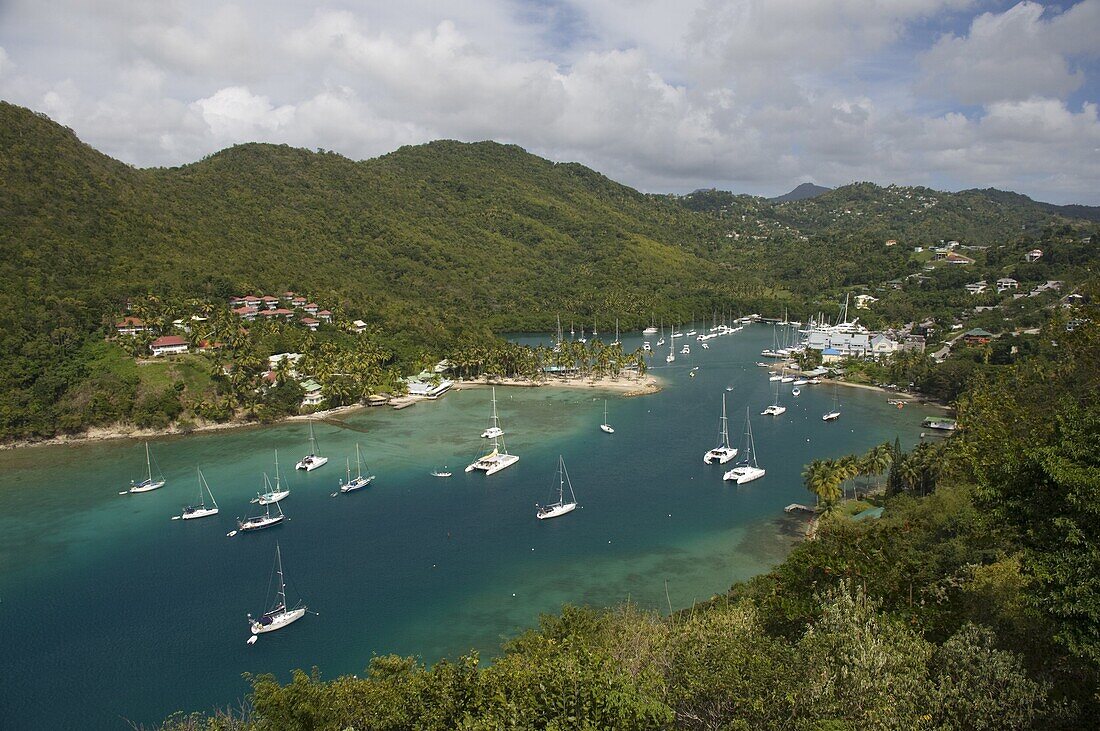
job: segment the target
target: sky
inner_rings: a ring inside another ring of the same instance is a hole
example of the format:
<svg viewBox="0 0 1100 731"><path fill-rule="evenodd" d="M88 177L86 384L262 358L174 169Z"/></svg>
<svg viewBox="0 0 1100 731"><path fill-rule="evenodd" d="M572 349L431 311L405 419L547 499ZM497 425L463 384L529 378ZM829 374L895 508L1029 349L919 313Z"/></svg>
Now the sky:
<svg viewBox="0 0 1100 731"><path fill-rule="evenodd" d="M987 0L418 0L311 3L300 0L0 0L0 98L44 113L110 156L140 167L187 164L235 143L258 141L332 150L358 160L439 138L512 142L551 160L581 162L619 181L648 192L684 192L709 187L774 196L807 181L832 187L856 181L956 189L997 186L1056 203L1100 203L1100 0L1056 4Z"/></svg>

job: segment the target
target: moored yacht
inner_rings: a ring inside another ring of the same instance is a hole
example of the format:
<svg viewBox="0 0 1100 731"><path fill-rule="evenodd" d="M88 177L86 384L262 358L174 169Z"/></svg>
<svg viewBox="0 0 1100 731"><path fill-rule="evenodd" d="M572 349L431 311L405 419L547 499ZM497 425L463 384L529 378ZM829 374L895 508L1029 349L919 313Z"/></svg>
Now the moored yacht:
<svg viewBox="0 0 1100 731"><path fill-rule="evenodd" d="M499 435L490 437L492 448L490 452L480 457L465 468L465 472L484 471L487 475L491 475L504 469L519 461L519 456L507 453L506 447L503 436L503 429ZM491 427L499 427L495 395L495 386L492 390L492 404Z"/></svg>
<svg viewBox="0 0 1100 731"><path fill-rule="evenodd" d="M727 481L734 481L738 484L743 484L763 477L766 471L758 466L754 441L751 430L751 425L749 419L748 408L746 408L746 425L744 458L731 469L724 474L723 479Z"/></svg>
<svg viewBox="0 0 1100 731"><path fill-rule="evenodd" d="M254 644L259 634L271 632L282 628L302 618L309 609L299 601L294 607L287 606L285 579L282 566L280 548L277 542L276 549L275 571L278 578L278 588L275 602L271 609L264 613L259 619L253 619L250 613L248 619L252 636L248 639L248 644Z"/></svg>
<svg viewBox="0 0 1100 731"><path fill-rule="evenodd" d="M707 452L704 456L703 460L705 464L712 464L716 461L720 464L724 464L734 458L738 454L738 449L730 447L728 432L728 421L726 413L726 404L725 393L722 396L722 413L720 421L720 428L717 446Z"/></svg>
<svg viewBox="0 0 1100 731"><path fill-rule="evenodd" d="M183 513L177 518L185 520L202 518L214 515L219 512L218 506L200 469L197 468L198 482L198 493L199 499L197 505L190 505L184 508ZM209 496L210 504L206 505L206 497ZM178 519L174 516L173 520Z"/></svg>
<svg viewBox="0 0 1100 731"><path fill-rule="evenodd" d="M328 457L318 455L312 419L309 420L310 440L310 450L308 454L296 464L296 469L309 472L324 466L329 461Z"/></svg>
<svg viewBox="0 0 1100 731"><path fill-rule="evenodd" d="M573 511L577 506L575 495L565 467L563 457L559 454L559 467L558 472L559 482L558 499L555 503L545 506L536 505L536 517L541 520L557 517ZM570 501L564 501L564 491L567 484L570 492Z"/></svg>

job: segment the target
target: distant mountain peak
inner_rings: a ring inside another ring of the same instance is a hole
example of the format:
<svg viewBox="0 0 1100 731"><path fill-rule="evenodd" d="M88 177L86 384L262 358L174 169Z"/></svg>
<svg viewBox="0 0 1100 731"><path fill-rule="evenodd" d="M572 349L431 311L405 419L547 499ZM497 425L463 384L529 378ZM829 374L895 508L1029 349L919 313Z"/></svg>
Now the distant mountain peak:
<svg viewBox="0 0 1100 731"><path fill-rule="evenodd" d="M769 199L770 201L778 203L790 201L798 201L813 198L828 192L832 189L808 182L803 182L789 192L783 195Z"/></svg>

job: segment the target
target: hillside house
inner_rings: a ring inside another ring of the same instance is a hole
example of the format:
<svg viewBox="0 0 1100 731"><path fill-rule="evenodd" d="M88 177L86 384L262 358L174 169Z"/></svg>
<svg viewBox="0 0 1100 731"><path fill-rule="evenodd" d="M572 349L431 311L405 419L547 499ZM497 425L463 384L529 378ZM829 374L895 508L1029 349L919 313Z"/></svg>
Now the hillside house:
<svg viewBox="0 0 1100 731"><path fill-rule="evenodd" d="M150 345L151 354L155 357L186 353L189 348L188 342L184 337L173 335L168 335L156 339Z"/></svg>
<svg viewBox="0 0 1100 731"><path fill-rule="evenodd" d="M352 331L358 334L365 332L369 325L364 321L359 319L353 321L352 326Z"/></svg>
<svg viewBox="0 0 1100 731"><path fill-rule="evenodd" d="M259 310L255 307L245 305L234 309L231 311L241 319L247 321L254 321Z"/></svg>
<svg viewBox="0 0 1100 731"><path fill-rule="evenodd" d="M320 405L324 399L322 387L319 383L312 379L306 379L300 383L304 392L304 396L301 403L303 407Z"/></svg>
<svg viewBox="0 0 1100 731"><path fill-rule="evenodd" d="M291 299L291 303L294 308L300 308L304 307L307 303L307 298L300 296L295 296Z"/></svg>
<svg viewBox="0 0 1100 731"><path fill-rule="evenodd" d="M1005 277L1006 278L1001 278L996 281L997 292L1002 293L1006 291L1018 289L1019 285L1018 281L1014 279Z"/></svg>
<svg viewBox="0 0 1100 731"><path fill-rule="evenodd" d="M1043 250L1035 248L1029 251L1024 255L1025 261L1028 263L1032 263L1042 258L1043 254Z"/></svg>
<svg viewBox="0 0 1100 731"><path fill-rule="evenodd" d="M993 334L980 328L975 328L965 333L962 337L964 343L971 346L988 344L994 336Z"/></svg>
<svg viewBox="0 0 1100 731"><path fill-rule="evenodd" d="M131 316L127 316L115 325L118 335L135 335L139 333L148 332L153 329L148 326L139 318Z"/></svg>
<svg viewBox="0 0 1100 731"><path fill-rule="evenodd" d="M870 304L879 301L878 298L868 294L861 294L854 297L856 309L869 309Z"/></svg>
<svg viewBox="0 0 1100 731"><path fill-rule="evenodd" d="M953 251L949 251L944 253L938 253L935 255L935 259L950 265L970 265L975 263L975 260L971 258Z"/></svg>
<svg viewBox="0 0 1100 731"><path fill-rule="evenodd" d="M279 305L279 299L270 295L266 295L261 298L263 306L268 310L272 310L276 309Z"/></svg>
<svg viewBox="0 0 1100 731"><path fill-rule="evenodd" d="M301 323L307 327L312 331L316 331L318 328L320 323L319 320L309 317L304 317L300 319Z"/></svg>
<svg viewBox="0 0 1100 731"><path fill-rule="evenodd" d="M331 323L333 319L333 313L327 309L325 310L321 310L315 314L317 314L317 318L323 322L327 323Z"/></svg>
<svg viewBox="0 0 1100 731"><path fill-rule="evenodd" d="M315 303L308 303L301 308L310 315L315 315L319 313L320 307Z"/></svg>
<svg viewBox="0 0 1100 731"><path fill-rule="evenodd" d="M966 284L965 288L969 295L978 295L984 293L988 286L986 280L981 280L977 282Z"/></svg>

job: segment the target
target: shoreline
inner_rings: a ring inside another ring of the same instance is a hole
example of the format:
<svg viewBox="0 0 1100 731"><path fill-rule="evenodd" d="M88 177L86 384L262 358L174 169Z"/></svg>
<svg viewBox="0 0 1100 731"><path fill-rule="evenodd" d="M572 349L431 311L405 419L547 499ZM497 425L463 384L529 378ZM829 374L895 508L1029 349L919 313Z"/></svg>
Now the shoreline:
<svg viewBox="0 0 1100 731"><path fill-rule="evenodd" d="M181 429L175 423L164 429L142 429L132 425L120 424L92 427L76 434L64 434L42 439L25 439L0 444L0 451L50 446L75 445L125 439L135 440L180 436L236 429L259 428L289 422L312 419L323 420L335 416L373 407L365 403L358 403L305 414L290 415L271 422L232 420L224 422L196 422L191 428ZM496 386L536 388L540 387L561 388L589 388L616 391L625 398L658 393L662 389L656 377L648 375L643 378L610 378L590 379L576 378L558 379L554 378L539 382L508 378L492 379L483 378L471 381L456 381L451 390ZM423 397L399 397L411 400L405 405L413 405L418 402L436 400Z"/></svg>

